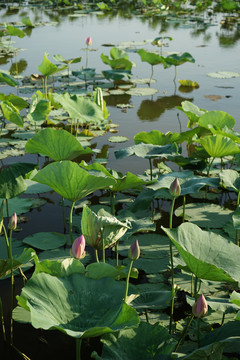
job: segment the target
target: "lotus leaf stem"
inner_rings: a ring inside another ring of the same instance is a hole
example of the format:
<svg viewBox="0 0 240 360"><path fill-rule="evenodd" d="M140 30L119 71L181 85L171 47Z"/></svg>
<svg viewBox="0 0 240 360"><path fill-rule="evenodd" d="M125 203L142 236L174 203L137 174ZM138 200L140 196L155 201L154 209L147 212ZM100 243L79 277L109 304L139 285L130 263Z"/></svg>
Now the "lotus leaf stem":
<svg viewBox="0 0 240 360"><path fill-rule="evenodd" d="M129 282L130 274L132 269L133 261L135 260L131 260L130 263L128 272L126 280L126 285L125 292L124 301L125 303L127 298L128 292Z"/></svg>
<svg viewBox="0 0 240 360"><path fill-rule="evenodd" d="M186 197L184 194L183 199L183 208L182 223L186 222L185 221L185 215L186 201Z"/></svg>
<svg viewBox="0 0 240 360"><path fill-rule="evenodd" d="M115 215L115 199L116 195L115 192L114 192L110 190L110 194L111 206L111 214L114 215Z"/></svg>
<svg viewBox="0 0 240 360"><path fill-rule="evenodd" d="M149 158L150 174L150 179L152 182L152 165L151 158Z"/></svg>
<svg viewBox="0 0 240 360"><path fill-rule="evenodd" d="M169 333L170 335L172 331L172 327L174 308L174 298L175 294L174 283L174 276L173 257L173 251L172 244L171 240L169 240L170 256L171 274L171 289L172 293L171 306L170 318L169 325ZM169 227L171 230L172 226L172 220L174 207L175 201L176 198L174 196L173 198L170 212Z"/></svg>
<svg viewBox="0 0 240 360"><path fill-rule="evenodd" d="M3 310L2 301L0 296L0 314L1 322L3 337L5 343L6 341L6 334L4 321Z"/></svg>
<svg viewBox="0 0 240 360"><path fill-rule="evenodd" d="M116 266L118 266L119 261L118 246L119 242L118 240L115 244L115 248L116 258Z"/></svg>
<svg viewBox="0 0 240 360"><path fill-rule="evenodd" d="M30 358L20 351L17 347L12 344L13 345L11 345L14 350L25 360L32 360Z"/></svg>
<svg viewBox="0 0 240 360"><path fill-rule="evenodd" d="M62 197L62 213L63 217L64 231L64 235L66 232L66 221L65 212L64 201L64 197Z"/></svg>
<svg viewBox="0 0 240 360"><path fill-rule="evenodd" d="M221 326L223 326L225 318L225 314L227 313L223 312L221 324Z"/></svg>
<svg viewBox="0 0 240 360"><path fill-rule="evenodd" d="M76 360L81 360L81 346L82 340L83 339L79 338L77 339L76 340Z"/></svg>
<svg viewBox="0 0 240 360"><path fill-rule="evenodd" d="M11 270L11 311L10 328L10 340L11 346L13 343L13 319L12 315L14 303L14 281L13 266L12 249L12 230L10 230L9 247L10 256Z"/></svg>
<svg viewBox="0 0 240 360"><path fill-rule="evenodd" d="M96 262L99 262L98 254L98 250L97 249L93 249L95 250L95 254Z"/></svg>
<svg viewBox="0 0 240 360"><path fill-rule="evenodd" d="M198 279L196 275L195 274L194 288L194 295L195 301L197 301L197 297L198 291L197 287Z"/></svg>
<svg viewBox="0 0 240 360"><path fill-rule="evenodd" d="M194 317L194 315L192 314L185 326L181 335L180 339L179 339L177 344L174 350L174 352L177 352L178 349L181 344L181 342L183 342L185 338L187 330L191 323Z"/></svg>
<svg viewBox="0 0 240 360"><path fill-rule="evenodd" d="M200 341L200 324L201 318L197 318L197 338L198 348L202 347L201 346Z"/></svg>
<svg viewBox="0 0 240 360"><path fill-rule="evenodd" d="M70 211L69 218L69 230L71 242L72 245L73 243L72 228L72 216L75 203L75 201L73 201L72 204Z"/></svg>
<svg viewBox="0 0 240 360"><path fill-rule="evenodd" d="M103 231L101 231L102 245L102 262L105 263L105 243L104 239L102 235L103 235Z"/></svg>

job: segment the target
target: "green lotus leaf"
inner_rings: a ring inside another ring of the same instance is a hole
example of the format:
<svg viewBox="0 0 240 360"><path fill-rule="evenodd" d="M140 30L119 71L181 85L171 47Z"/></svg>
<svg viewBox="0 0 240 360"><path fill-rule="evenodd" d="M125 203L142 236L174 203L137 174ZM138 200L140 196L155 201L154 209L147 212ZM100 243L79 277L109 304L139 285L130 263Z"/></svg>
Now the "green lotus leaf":
<svg viewBox="0 0 240 360"><path fill-rule="evenodd" d="M3 93L1 93L0 96L0 101L8 101L13 104L13 106L19 110L20 111L25 108L28 107L28 102L22 98L13 94L6 95ZM0 76L1 78L1 73Z"/></svg>
<svg viewBox="0 0 240 360"><path fill-rule="evenodd" d="M60 103L63 107L69 114L72 119L78 119L82 123L98 123L104 120L104 115L100 107L95 103L89 99L79 96L75 95L71 96L67 92L62 95L58 94L54 94L54 100Z"/></svg>
<svg viewBox="0 0 240 360"><path fill-rule="evenodd" d="M135 154L135 155L140 157L149 159L159 157L166 157L169 155L173 155L173 154L178 152L178 148L177 148L176 144L168 144L163 146L159 146L150 144L143 144L141 143L124 149L122 149L115 151L115 155L117 159L121 159L125 157L131 156Z"/></svg>
<svg viewBox="0 0 240 360"><path fill-rule="evenodd" d="M83 80L88 80L93 79L96 75L96 69L94 68L86 68L80 71L72 71L72 75L77 77Z"/></svg>
<svg viewBox="0 0 240 360"><path fill-rule="evenodd" d="M75 136L66 131L62 129L57 129L47 128L38 132L33 138L28 140L25 146L25 151L29 153L38 154L43 154L51 158L56 161L65 160L71 160L79 156L85 154L89 154L93 151L89 148L84 149Z"/></svg>
<svg viewBox="0 0 240 360"><path fill-rule="evenodd" d="M115 217L103 209L99 210L97 214L92 211L88 206L84 206L83 209L81 223L81 229L87 243L91 246L96 249L102 249L104 240L104 247L107 248L117 242L125 233L127 229L131 227L129 223L124 223L120 221Z"/></svg>
<svg viewBox="0 0 240 360"><path fill-rule="evenodd" d="M167 229L163 227L162 228L176 247L179 253L192 273L199 278L214 281L235 282L240 280L240 265L238 261L240 254L240 248L230 241L228 241L223 237L212 232L203 231L196 225L188 223L184 223L176 229Z"/></svg>
<svg viewBox="0 0 240 360"><path fill-rule="evenodd" d="M0 259L0 279L3 278L11 273L11 268L12 266L14 271L15 270L21 266L29 262L33 257L35 253L35 252L33 249L29 248L28 249L24 249L22 253L18 256L14 256L12 262L10 259L4 260Z"/></svg>
<svg viewBox="0 0 240 360"><path fill-rule="evenodd" d="M104 334L121 330L137 326L139 322L138 316L135 310L122 301L125 289L125 284L116 281L109 277L97 280L92 279L78 273L74 273L66 277L58 278L45 273L39 273L31 278L22 290L21 295L17 297L19 305L26 304L24 307L30 312L31 318L31 323L36 329L41 328L45 330L52 329L57 329L72 337L81 338L96 337Z"/></svg>
<svg viewBox="0 0 240 360"><path fill-rule="evenodd" d="M178 66L186 62L189 62L194 63L195 61L195 60L190 53L186 52L185 51L182 55L174 54L172 54L166 57L165 60L165 61L167 65L171 65Z"/></svg>
<svg viewBox="0 0 240 360"><path fill-rule="evenodd" d="M207 185L215 187L218 187L220 182L218 178L210 178L206 177L196 176L190 171L185 170L187 171L169 173L167 174L163 174L154 184L148 185L148 188L152 189L156 191L160 189L165 188L169 189L172 183L175 180L176 176L179 180L179 182L181 187L181 191L180 195L183 196L189 194L193 194L197 192L203 187ZM156 198L159 195L155 194Z"/></svg>
<svg viewBox="0 0 240 360"><path fill-rule="evenodd" d="M179 133L169 133L171 132L164 134L157 130L153 130L149 132L142 132L138 133L134 136L134 140L135 144L144 143L156 145L166 145L170 143L177 142L181 136Z"/></svg>
<svg viewBox="0 0 240 360"><path fill-rule="evenodd" d="M111 80L116 81L123 79L124 77L128 77L126 78L130 79L132 75L130 70L118 69L111 69L113 70L108 70L102 71L103 75L107 80Z"/></svg>
<svg viewBox="0 0 240 360"><path fill-rule="evenodd" d="M220 72L208 73L207 76L214 78L224 79L229 78L233 78L240 77L240 73L228 71L218 71Z"/></svg>
<svg viewBox="0 0 240 360"><path fill-rule="evenodd" d="M170 304L172 295L171 296L171 291L151 291L147 292L142 292L139 297L138 297L132 301L131 305L136 309L140 311L142 311L145 309L158 310L167 308Z"/></svg>
<svg viewBox="0 0 240 360"><path fill-rule="evenodd" d="M37 233L27 236L29 237L24 238L23 243L40 250L49 250L58 248L66 244L67 238L62 234L61 234L54 232L39 232L41 233Z"/></svg>
<svg viewBox="0 0 240 360"><path fill-rule="evenodd" d="M5 118L9 121L17 125L18 126L23 127L24 121L20 114L18 109L9 101L2 101L1 104L2 111Z"/></svg>
<svg viewBox="0 0 240 360"><path fill-rule="evenodd" d="M21 21L25 26L33 28L35 27L28 16L27 16L23 18L22 17Z"/></svg>
<svg viewBox="0 0 240 360"><path fill-rule="evenodd" d="M231 129L233 128L235 124L235 120L232 116L227 113L223 111L209 111L200 116L200 117L198 121L199 126L201 126L207 128L213 127L217 128L222 129L225 127Z"/></svg>
<svg viewBox="0 0 240 360"><path fill-rule="evenodd" d="M178 80L178 81L181 85L182 86L186 87L199 88L199 86L198 82L190 80Z"/></svg>
<svg viewBox="0 0 240 360"><path fill-rule="evenodd" d="M36 94L35 93L32 97L30 105L28 115L27 113L27 117L30 121L37 122L42 122L46 121L49 114L51 110L51 103L49 100L41 98Z"/></svg>
<svg viewBox="0 0 240 360"><path fill-rule="evenodd" d="M206 112L206 110L198 108L196 105L188 101L184 101L180 104L183 106L177 106L176 108L184 112L188 118L189 120L187 127L192 127L197 123L198 123L199 118Z"/></svg>
<svg viewBox="0 0 240 360"><path fill-rule="evenodd" d="M57 61L61 62L68 65L78 63L80 62L82 58L80 57L69 59L68 60L63 57L62 55L57 54L52 57Z"/></svg>
<svg viewBox="0 0 240 360"><path fill-rule="evenodd" d="M39 207L45 204L47 200L35 198L25 198L15 197L13 198L8 199L8 203L9 215L14 214L15 211L17 215L18 215L29 212L31 208L34 208ZM4 217L7 217L8 215L5 207L4 212Z"/></svg>
<svg viewBox="0 0 240 360"><path fill-rule="evenodd" d="M235 170L229 169L225 169L220 172L219 171L219 176L222 181L223 186L229 189L229 190L237 192L237 193L240 192L240 178L239 173Z"/></svg>
<svg viewBox="0 0 240 360"><path fill-rule="evenodd" d="M239 144L240 144L240 137L238 132L232 130L225 126L225 127L221 129L219 128L210 127L209 129L212 134L216 135L218 134L231 139L235 142Z"/></svg>
<svg viewBox="0 0 240 360"><path fill-rule="evenodd" d="M63 70L66 69L66 66L59 67L51 62L48 58L49 54L50 53L45 52L42 63L38 66L37 65L37 69L42 73L42 75L47 77Z"/></svg>
<svg viewBox="0 0 240 360"><path fill-rule="evenodd" d="M34 169L36 165L35 164L27 163L17 163L15 164L5 165L1 167L0 172L1 176L0 177L0 198L8 199L13 198L19 195L25 191L27 187L25 183L24 177L25 175L26 174Z"/></svg>
<svg viewBox="0 0 240 360"><path fill-rule="evenodd" d="M13 76L10 75L7 71L1 70L0 71L0 83L5 83L9 85L14 87L20 84L19 83L19 82L15 80Z"/></svg>
<svg viewBox="0 0 240 360"><path fill-rule="evenodd" d="M133 88L127 91L126 90L126 94L130 95L139 96L148 96L156 94L158 91L158 89L154 88L149 88L141 87L143 88L137 87L135 88Z"/></svg>
<svg viewBox="0 0 240 360"><path fill-rule="evenodd" d="M141 59L142 62L146 62L153 66L156 65L161 64L165 64L165 59L164 57L152 52L149 52L143 49L139 49L137 53L140 55Z"/></svg>
<svg viewBox="0 0 240 360"><path fill-rule="evenodd" d="M94 176L83 169L77 164L70 161L65 160L57 163L52 163L41 169L33 179L35 181L45 184L49 186L55 191L66 199L73 201L79 200L93 192L97 190L107 188L115 183L115 180L111 178L105 176L104 177L102 173L96 172Z"/></svg>
<svg viewBox="0 0 240 360"><path fill-rule="evenodd" d="M203 147L209 155L209 156L214 158L219 157L227 156L230 155L234 155L240 152L240 148L239 147L232 139L225 137L221 135L209 135L211 136L206 136L197 141L203 146Z"/></svg>
<svg viewBox="0 0 240 360"><path fill-rule="evenodd" d="M38 260L37 256L34 256L35 264L35 268L34 275L44 272L53 276L62 277L70 276L74 273L78 273L83 274L85 273L85 268L83 264L78 260L71 257L66 258L61 260L50 260L48 259L41 261Z"/></svg>
<svg viewBox="0 0 240 360"><path fill-rule="evenodd" d="M117 334L111 334L104 336L102 340L104 344L101 358L94 352L91 356L97 360L120 360L124 359L131 360L138 360L142 359L146 360L155 359L167 359L175 348L176 343L169 334L167 329L159 323L152 324L144 322L141 322L138 328L134 329L121 331Z"/></svg>
<svg viewBox="0 0 240 360"><path fill-rule="evenodd" d="M26 36L26 33L20 29L16 27L11 25L7 25L6 28L7 29L7 33L11 36L16 36L20 38L22 38Z"/></svg>
<svg viewBox="0 0 240 360"><path fill-rule="evenodd" d="M122 276L122 271L115 267L107 263L99 262L94 262L96 263L89 264L86 268L86 276L93 279L100 279L106 277L110 277L117 280L124 276Z"/></svg>
<svg viewBox="0 0 240 360"><path fill-rule="evenodd" d="M129 141L129 138L125 136L112 136L108 138L108 141L114 143L123 143Z"/></svg>

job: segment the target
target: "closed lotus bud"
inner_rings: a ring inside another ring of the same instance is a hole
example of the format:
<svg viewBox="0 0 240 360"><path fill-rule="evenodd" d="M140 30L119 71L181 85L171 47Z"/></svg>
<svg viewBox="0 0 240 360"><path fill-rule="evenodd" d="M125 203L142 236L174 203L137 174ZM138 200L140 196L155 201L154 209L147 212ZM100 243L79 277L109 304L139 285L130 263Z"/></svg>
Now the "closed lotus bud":
<svg viewBox="0 0 240 360"><path fill-rule="evenodd" d="M195 304L194 304L192 308L192 312L195 317L200 318L204 317L207 313L208 311L208 307L207 302L203 294L201 294L201 295L197 300Z"/></svg>
<svg viewBox="0 0 240 360"><path fill-rule="evenodd" d="M71 251L71 255L75 258L77 259L81 259L85 257L85 239L83 235L82 235L76 239L75 240L72 245Z"/></svg>
<svg viewBox="0 0 240 360"><path fill-rule="evenodd" d="M9 223L8 228L11 230L15 230L17 227L17 216L16 211L12 216L12 217Z"/></svg>
<svg viewBox="0 0 240 360"><path fill-rule="evenodd" d="M138 240L135 240L135 241L130 247L128 251L128 256L130 260L137 260L139 258L140 254L140 249L139 245Z"/></svg>
<svg viewBox="0 0 240 360"><path fill-rule="evenodd" d="M92 38L91 37L87 37L85 41L87 46L91 46L92 44Z"/></svg>
<svg viewBox="0 0 240 360"><path fill-rule="evenodd" d="M181 189L178 178L174 178L176 179L171 183L169 191L172 196L174 197L178 197L180 195L181 191Z"/></svg>

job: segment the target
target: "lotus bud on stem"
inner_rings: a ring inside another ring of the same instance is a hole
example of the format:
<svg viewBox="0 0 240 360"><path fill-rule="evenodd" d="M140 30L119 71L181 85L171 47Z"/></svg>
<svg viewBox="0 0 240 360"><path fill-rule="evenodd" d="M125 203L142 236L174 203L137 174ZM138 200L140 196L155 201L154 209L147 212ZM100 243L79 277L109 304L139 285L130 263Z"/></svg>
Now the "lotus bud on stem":
<svg viewBox="0 0 240 360"><path fill-rule="evenodd" d="M75 240L72 245L72 247L70 252L72 256L78 260L83 259L85 256L85 239L83 235L82 235L76 239Z"/></svg>
<svg viewBox="0 0 240 360"><path fill-rule="evenodd" d="M200 319L204 317L207 313L208 311L208 307L207 302L203 294L201 294L198 298L194 305L193 304L192 311L193 315L197 318L197 337L198 345L199 349L201 347L200 340Z"/></svg>
<svg viewBox="0 0 240 360"><path fill-rule="evenodd" d="M138 259L140 255L140 249L139 245L138 240L134 240L136 241L130 246L128 253L128 258L130 259L130 263L128 272L126 282L126 286L125 293L124 302L126 302L126 300L128 293L129 281L130 275L132 268L133 261Z"/></svg>

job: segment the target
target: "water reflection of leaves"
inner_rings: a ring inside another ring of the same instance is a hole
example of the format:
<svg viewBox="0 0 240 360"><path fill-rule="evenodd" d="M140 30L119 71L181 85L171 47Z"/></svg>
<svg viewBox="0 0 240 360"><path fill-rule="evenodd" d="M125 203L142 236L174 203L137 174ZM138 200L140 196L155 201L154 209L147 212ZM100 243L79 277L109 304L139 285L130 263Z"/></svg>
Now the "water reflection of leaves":
<svg viewBox="0 0 240 360"><path fill-rule="evenodd" d="M152 100L143 100L137 112L137 114L140 120L153 121L154 121L158 120L161 115L167 110L169 110L181 105L181 102L186 100L190 101L194 100L174 95L172 96L167 96L159 98L156 101Z"/></svg>
<svg viewBox="0 0 240 360"><path fill-rule="evenodd" d="M23 73L26 69L28 64L26 60L24 59L22 59L17 62L12 63L10 68L9 70L10 74L14 74L19 73L17 74Z"/></svg>

